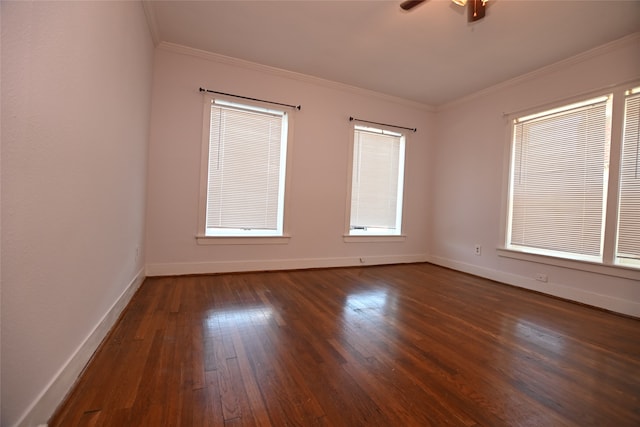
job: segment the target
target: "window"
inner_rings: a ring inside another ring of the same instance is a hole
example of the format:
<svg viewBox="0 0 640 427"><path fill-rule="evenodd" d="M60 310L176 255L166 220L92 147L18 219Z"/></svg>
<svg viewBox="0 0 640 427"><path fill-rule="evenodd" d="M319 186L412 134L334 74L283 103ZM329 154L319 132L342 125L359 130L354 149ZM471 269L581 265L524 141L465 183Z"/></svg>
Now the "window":
<svg viewBox="0 0 640 427"><path fill-rule="evenodd" d="M593 260L601 260L603 245L603 218L606 200L606 186L609 148L607 131L610 120L609 109L610 99L605 97L561 109L516 119L514 123L509 246L544 251L549 254Z"/></svg>
<svg viewBox="0 0 640 427"><path fill-rule="evenodd" d="M203 180L201 193L204 200L200 224L202 237L241 237L284 236L284 218L286 173L289 129L289 114L285 111L270 109L258 104L241 104L207 96L205 100L205 123L203 149Z"/></svg>
<svg viewBox="0 0 640 427"><path fill-rule="evenodd" d="M627 91L625 99L625 109L621 167L620 174L620 187L618 217L618 226L616 256L616 261L623 265L631 265L640 266L640 87L633 91Z"/></svg>
<svg viewBox="0 0 640 427"><path fill-rule="evenodd" d="M614 100L614 93L513 119L505 248L528 253L603 264L640 266L640 183L638 166L638 135L640 112L640 94L627 91L624 119L617 120L622 113ZM611 153L621 153L621 158L610 158ZM607 204L617 202L615 209L609 209ZM623 134L622 138L611 138Z"/></svg>
<svg viewBox="0 0 640 427"><path fill-rule="evenodd" d="M350 204L349 205L350 217L348 235L401 235L404 170L405 146L405 135L388 130L355 125L353 133L353 141Z"/></svg>

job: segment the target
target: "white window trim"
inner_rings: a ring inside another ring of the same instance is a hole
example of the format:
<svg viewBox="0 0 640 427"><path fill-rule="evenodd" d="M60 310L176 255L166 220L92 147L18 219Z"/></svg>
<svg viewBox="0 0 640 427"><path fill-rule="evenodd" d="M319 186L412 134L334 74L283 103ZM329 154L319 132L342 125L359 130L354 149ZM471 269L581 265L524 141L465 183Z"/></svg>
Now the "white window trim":
<svg viewBox="0 0 640 427"><path fill-rule="evenodd" d="M496 248L498 256L556 266L635 280L640 280L640 271L638 267L615 262L616 233L618 210L619 181L623 132L625 92L640 85L640 81L630 81L622 84L547 104L508 114L505 114L506 123L505 148L503 155L502 206L501 210L500 245ZM540 253L532 250L507 246L509 223L511 164L513 145L512 137L515 118L524 116L582 101L590 97L613 95L611 127L611 141L606 213L602 262L568 258Z"/></svg>
<svg viewBox="0 0 640 427"><path fill-rule="evenodd" d="M399 235L350 235L346 234L342 236L345 243L381 243L400 242L404 242L406 239L406 235L403 234Z"/></svg>
<svg viewBox="0 0 640 427"><path fill-rule="evenodd" d="M205 93L203 97L201 157L200 170L200 181L197 230L194 236L198 245L257 244L287 244L291 237L288 218L289 217L292 182L292 157L294 136L293 113L296 108L282 107L278 109L288 112L287 125L287 138L286 167L284 185L284 194L282 230L282 234L276 235L268 235L226 236L222 235L214 236L205 234L206 224L208 177L209 147L211 104L215 99L235 104L242 104L263 109L274 109L269 104L257 101L245 100L239 101L232 97L222 95Z"/></svg>
<svg viewBox="0 0 640 427"><path fill-rule="evenodd" d="M349 131L349 142L347 145L347 185L346 198L345 221L345 227L343 235L343 242L348 243L379 243L404 242L406 239L404 220L405 204L406 202L404 192L405 188L406 166L406 152L409 141L409 135L403 131L404 145L402 152L403 160L403 168L402 179L400 184L402 201L400 205L402 210L400 220L400 232L397 234L364 234L351 234L350 224L351 220L351 200L352 192L353 162L355 138L355 126L361 126L356 122L351 122L348 127ZM385 130L394 133L399 133L397 128L375 124L374 128Z"/></svg>
<svg viewBox="0 0 640 427"><path fill-rule="evenodd" d="M589 272L604 275L634 280L640 280L640 271L636 268L627 266L620 264L602 264L598 262L590 262L582 260L576 260L545 255L505 248L500 246L497 250L498 256L508 258L567 268L570 269Z"/></svg>
<svg viewBox="0 0 640 427"><path fill-rule="evenodd" d="M245 236L247 237L239 236L226 237L220 236L208 236L200 234L196 236L197 243L200 245L248 245L271 244L288 244L290 239L290 235L280 236Z"/></svg>

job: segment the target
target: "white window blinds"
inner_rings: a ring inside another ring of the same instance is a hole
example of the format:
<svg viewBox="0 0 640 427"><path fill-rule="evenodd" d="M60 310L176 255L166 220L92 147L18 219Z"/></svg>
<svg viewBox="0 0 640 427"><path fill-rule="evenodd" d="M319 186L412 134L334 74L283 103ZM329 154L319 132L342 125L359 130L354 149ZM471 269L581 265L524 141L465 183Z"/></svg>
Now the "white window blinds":
<svg viewBox="0 0 640 427"><path fill-rule="evenodd" d="M402 134L371 128L356 126L354 130L354 139L350 226L351 234L356 234L360 231L374 231L378 234L400 234L402 195L404 167L404 138Z"/></svg>
<svg viewBox="0 0 640 427"><path fill-rule="evenodd" d="M640 126L640 92L632 95L627 96L625 104L624 130L623 137L621 171L620 175L619 210L617 246L616 258L618 262L624 263L629 260L633 262L640 262Z"/></svg>
<svg viewBox="0 0 640 427"><path fill-rule="evenodd" d="M268 235L282 235L284 192L284 181L287 133L286 117L285 113L242 105L212 102L210 124L208 182L206 222L207 234L227 234L239 231L262 230Z"/></svg>
<svg viewBox="0 0 640 427"><path fill-rule="evenodd" d="M509 245L561 253L565 256L586 259L602 259L605 207L609 158L609 100L605 96L598 99L556 110L517 119L514 126L514 145L512 163Z"/></svg>

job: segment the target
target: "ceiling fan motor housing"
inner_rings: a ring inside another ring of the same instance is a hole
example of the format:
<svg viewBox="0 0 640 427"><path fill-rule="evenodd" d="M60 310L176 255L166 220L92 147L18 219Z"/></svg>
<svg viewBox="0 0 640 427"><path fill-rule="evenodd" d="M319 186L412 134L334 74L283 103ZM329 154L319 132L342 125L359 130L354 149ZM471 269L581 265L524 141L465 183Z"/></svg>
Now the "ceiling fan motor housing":
<svg viewBox="0 0 640 427"><path fill-rule="evenodd" d="M461 6L467 6L468 14L468 22L473 22L481 19L485 17L486 6L487 0L451 0L455 3ZM428 0L405 0L399 5L402 9L407 11Z"/></svg>

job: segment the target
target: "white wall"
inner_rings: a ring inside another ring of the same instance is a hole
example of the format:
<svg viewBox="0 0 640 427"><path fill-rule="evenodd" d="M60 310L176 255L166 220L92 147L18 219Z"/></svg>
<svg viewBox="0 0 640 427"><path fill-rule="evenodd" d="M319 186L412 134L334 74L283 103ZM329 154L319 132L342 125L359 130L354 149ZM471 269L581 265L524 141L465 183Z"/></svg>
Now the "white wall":
<svg viewBox="0 0 640 427"><path fill-rule="evenodd" d="M621 278L533 262L499 257L495 249L501 245L500 232L505 170L504 154L508 143L508 124L502 113L514 112L569 98L602 88L640 78L640 35L636 35L621 40L486 91L480 94L444 107L437 113L437 137L432 159L433 174L430 204L432 216L430 230L431 258L433 262L510 283L640 317L640 272L627 272L630 278ZM536 282L533 278L538 271L548 274L549 283ZM483 247L482 256L474 256L473 249L477 242Z"/></svg>
<svg viewBox="0 0 640 427"><path fill-rule="evenodd" d="M428 251L426 236L429 207L429 163L433 113L418 105L331 83L170 45L164 45L156 51L155 57L149 158L147 234L147 273L151 275L245 270L274 269L358 264L361 256L368 263L424 260ZM197 245L195 238L197 229L203 98L197 89L201 86L213 90L287 103L303 105L301 111L295 113L292 177L291 202L287 211L291 221L291 238L289 244L265 245ZM419 128L407 143L404 228L407 241L392 243L343 243L348 169L347 159L350 128L349 116L386 123Z"/></svg>
<svg viewBox="0 0 640 427"><path fill-rule="evenodd" d="M2 309L2 426L44 424L114 320L126 300L143 276L143 255L144 233L146 166L153 46L140 2L2 2L2 11Z"/></svg>

